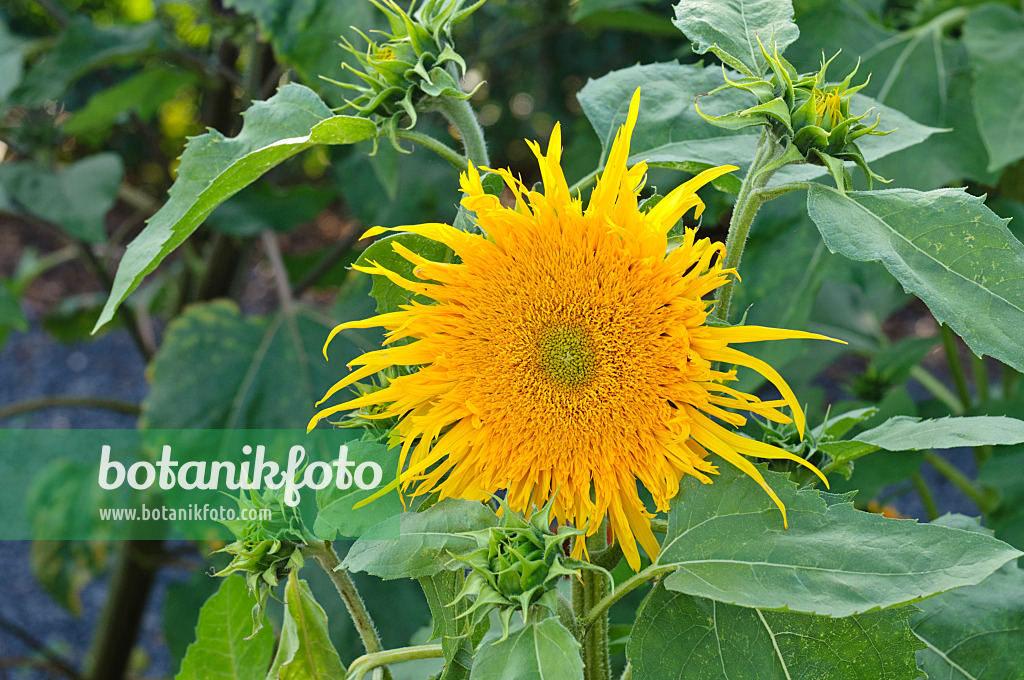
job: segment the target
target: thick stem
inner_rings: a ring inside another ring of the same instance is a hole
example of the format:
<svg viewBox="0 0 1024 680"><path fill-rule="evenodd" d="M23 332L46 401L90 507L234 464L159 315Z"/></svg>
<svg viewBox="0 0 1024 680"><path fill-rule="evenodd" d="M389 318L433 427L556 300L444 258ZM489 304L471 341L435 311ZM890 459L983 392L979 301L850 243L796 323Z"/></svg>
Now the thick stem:
<svg viewBox="0 0 1024 680"><path fill-rule="evenodd" d="M963 405L947 386L937 378L922 367L918 365L910 369L910 376L916 380L927 390L946 405L954 415L962 415L964 411Z"/></svg>
<svg viewBox="0 0 1024 680"><path fill-rule="evenodd" d="M754 218L765 199L759 191L766 185L771 176L772 172L760 172L765 164L770 161L775 152L774 145L766 133L763 133L754 158L742 183L730 220L728 235L725 246L726 252L723 262L724 269L738 269ZM718 290L717 302L712 316L727 323L731 304L735 279L730 277Z"/></svg>
<svg viewBox="0 0 1024 680"><path fill-rule="evenodd" d="M340 569L340 560L330 543L325 541L322 545L309 545L307 551L327 573L330 577L346 607L368 654L374 654L384 650L374 625L373 621L354 583L346 571Z"/></svg>
<svg viewBox="0 0 1024 680"><path fill-rule="evenodd" d="M581 640L585 680L610 680L609 627L607 607L590 615L595 606L605 598L610 586L608 577L602 573L592 570L583 570L580 579L573 582L573 607L579 621L590 621L589 626L584 626L585 631Z"/></svg>
<svg viewBox="0 0 1024 680"><path fill-rule="evenodd" d="M489 166L489 157L482 129L478 121L474 110L468 101L442 96L432 100L430 107L440 112L446 117L458 133L463 144L466 157L477 167Z"/></svg>
<svg viewBox="0 0 1024 680"><path fill-rule="evenodd" d="M117 569L112 577L103 613L91 644L90 661L83 676L88 680L118 680L125 677L131 655L159 566L159 558L162 553L163 542L159 540L126 540L121 543L121 552Z"/></svg>

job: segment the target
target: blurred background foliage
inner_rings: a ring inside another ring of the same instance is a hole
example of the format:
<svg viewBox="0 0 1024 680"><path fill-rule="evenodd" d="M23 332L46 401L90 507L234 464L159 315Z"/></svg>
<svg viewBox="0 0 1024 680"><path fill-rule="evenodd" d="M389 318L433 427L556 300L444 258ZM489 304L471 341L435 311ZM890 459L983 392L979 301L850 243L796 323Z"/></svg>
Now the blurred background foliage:
<svg viewBox="0 0 1024 680"><path fill-rule="evenodd" d="M0 18L0 348L16 334L45 333L65 343L88 343L124 248L165 200L187 138L212 128L230 136L240 132L243 111L289 81L311 86L331 106L344 106L345 91L324 78L347 81L340 37L363 44L351 25L366 31L381 24L380 12L363 0L5 0ZM142 361L123 360L126 372L147 366L148 387L142 403L123 393L33 395L30 375L0 411L5 427L31 426L35 411L57 407L104 409L139 417L140 427L302 427L331 379L318 350L329 326L371 312L367 281L346 268L368 244L357 239L368 226L454 220L459 197L456 171L423 148L400 154L385 139L370 156L371 144L311 148L275 169L217 209L196 233L129 298L114 322L100 331L129 337ZM864 428L895 415L1024 415L1024 392L1013 369L974 357L879 265L848 261L827 252L796 195L772 202L760 215L744 260L736 307L745 310L747 322L828 333L851 344L784 342L761 353L808 403L811 423L851 407L876 406L880 412ZM876 164L878 173L919 190L964 185L1005 218L1018 238L1024 237L1024 147L999 141L1000 124L1024 124L1024 113L1001 111L1004 94L1024 91L1024 24L1018 3L939 0L795 0L801 36L786 56L802 72L838 50L835 72L846 73L861 59L861 73L872 73L866 94L944 132ZM671 20L672 4L664 0L491 0L456 29L455 41L469 68L463 83L485 132L494 166L509 166L529 184L540 179L526 139L546 141L556 120L565 130L564 164L570 183L597 168L602 148L576 97L588 80L639 63L699 60ZM77 613L79 592L92 578L111 573L105 621L94 634L89 655L72 649L69 663L44 644L28 663L55 674L94 678L143 673L148 664L130 660L152 582L162 565L187 558L188 580L171 586L162 614L169 660L155 672L172 675L191 636L198 609L213 586L204 575L210 546L180 548L138 543L87 548L70 545L37 546L31 553L37 578L58 603ZM924 454L858 460L852 480L835 479L838 490L860 489L858 502L924 516L952 507L986 514L998 537L1024 548L1024 449L1007 447L960 456L960 477L923 464ZM387 644L404 644L428 619L425 602L416 615L387 618L388 606L375 610ZM711 238L723 238L732 197L711 191L701 228ZM380 341L365 331L334 351L337 364ZM341 651L358 643L345 618L328 612ZM685 175L652 170L648 186L671 188ZM367 578L364 592L372 602L400 596ZM428 116L421 124L458 146L442 118ZM989 36L970 27L994 17L1005 35ZM21 643L46 637L46 632L20 631ZM936 501L926 482L946 490ZM747 374L742 389L761 387Z"/></svg>

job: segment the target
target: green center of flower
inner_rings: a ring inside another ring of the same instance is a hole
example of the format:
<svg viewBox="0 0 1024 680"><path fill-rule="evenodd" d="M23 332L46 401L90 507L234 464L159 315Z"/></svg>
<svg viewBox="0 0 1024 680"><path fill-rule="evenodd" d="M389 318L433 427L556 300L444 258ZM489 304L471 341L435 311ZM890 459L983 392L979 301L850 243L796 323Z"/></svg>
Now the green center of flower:
<svg viewBox="0 0 1024 680"><path fill-rule="evenodd" d="M540 371L552 382L564 388L577 388L585 386L591 382L594 373L595 363L590 337L583 329L575 326L555 326L544 331L540 336L537 343L538 361Z"/></svg>

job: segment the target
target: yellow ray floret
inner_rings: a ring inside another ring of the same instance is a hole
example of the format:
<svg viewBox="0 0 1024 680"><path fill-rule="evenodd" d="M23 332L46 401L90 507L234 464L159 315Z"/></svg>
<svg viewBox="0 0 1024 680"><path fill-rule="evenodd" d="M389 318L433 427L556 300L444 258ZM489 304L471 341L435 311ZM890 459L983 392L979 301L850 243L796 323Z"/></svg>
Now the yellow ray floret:
<svg viewBox="0 0 1024 680"><path fill-rule="evenodd" d="M408 231L448 245L458 257L455 263L435 263L396 243L394 251L414 266L414 281L374 263L364 269L434 302L413 302L394 312L340 326L329 336L348 328L383 327L389 335L384 347L351 362L355 370L332 387L324 399L372 373L395 366L409 367L381 389L319 411L309 424L344 410L372 407L373 417L397 419L396 431L401 443L401 474L394 485L408 491L479 500L503 489L512 510L527 512L554 497L552 516L595 534L606 519L632 568L640 567L639 545L653 558L659 549L637 484L645 486L658 511L666 511L686 474L711 484L717 458L737 467L757 481L785 515L785 507L749 459L787 459L820 472L796 455L735 432L749 414L804 429L804 415L792 390L773 367L731 345L796 338L829 339L810 333L752 326L723 328L706 324L713 302L703 299L737 274L722 267L724 248L686 229L680 243L668 253L667 233L688 212L698 216L705 207L695 191L736 167L723 166L706 170L665 196L656 207L644 212L637 207L647 165L626 165L639 106L638 90L588 204L571 194L560 166L561 132L556 125L546 153L531 143L540 165L544 191L531 191L507 171L498 171L517 200L512 209L484 191L478 170L472 166L462 175L463 205L474 212L484 235L468 233L440 223L370 230L369 236L391 231ZM728 386L736 372L715 362L757 370L777 388L782 399L764 401Z"/></svg>

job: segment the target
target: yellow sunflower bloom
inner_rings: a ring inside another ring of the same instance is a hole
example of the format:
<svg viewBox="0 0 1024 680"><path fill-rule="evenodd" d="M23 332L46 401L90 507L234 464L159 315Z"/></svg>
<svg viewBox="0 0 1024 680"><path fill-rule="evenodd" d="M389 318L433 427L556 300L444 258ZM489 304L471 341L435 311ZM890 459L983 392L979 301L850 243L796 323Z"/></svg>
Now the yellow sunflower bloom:
<svg viewBox="0 0 1024 680"><path fill-rule="evenodd" d="M395 243L394 250L415 265L415 282L373 263L359 271L381 276L435 303L412 302L398 311L338 326L330 336L344 329L382 327L388 331L384 349L367 353L349 364L358 368L329 390L324 400L356 381L392 366L418 367L377 391L319 411L309 426L334 413L373 406L376 418L399 417L397 432L402 443L399 483L404 490L481 500L504 488L510 508L527 513L554 497L552 516L593 534L606 516L631 567L640 568L637 540L652 559L660 550L636 482L648 489L658 510L664 512L686 474L708 483L717 471L710 453L742 470L762 486L786 516L784 506L747 457L792 460L822 474L804 459L733 431L747 421L739 410L776 422L795 422L802 434L805 418L791 388L771 366L730 346L738 343L795 338L829 338L811 333L759 327L714 327L705 323L713 303L703 299L735 273L721 267L724 245L697 238L695 229L686 229L682 242L669 251L667 234L688 210L699 216L704 207L695 190L736 167L724 166L704 171L671 192L646 213L637 208L647 164L627 167L630 139L638 115L639 89L587 206L570 192L560 165L561 131L555 126L546 155L530 144L540 163L544 192L529 191L506 170L498 170L517 200L514 210L484 192L476 167L461 175L464 207L475 212L484 237L438 223L369 230L367 237L389 231L411 232L448 245L458 257L457 263L434 263ZM728 386L736 370L715 370L715 361L756 370L776 386L783 399L764 401Z"/></svg>

